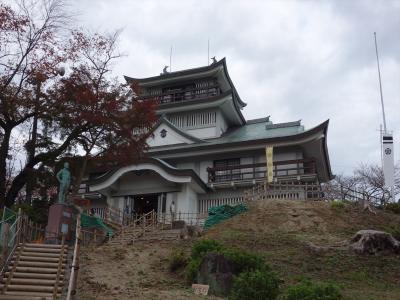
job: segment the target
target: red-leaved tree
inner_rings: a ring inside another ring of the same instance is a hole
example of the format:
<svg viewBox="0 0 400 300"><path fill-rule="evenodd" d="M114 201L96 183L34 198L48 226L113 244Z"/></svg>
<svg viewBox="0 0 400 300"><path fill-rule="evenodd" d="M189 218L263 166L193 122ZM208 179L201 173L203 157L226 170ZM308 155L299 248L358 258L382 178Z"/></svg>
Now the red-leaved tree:
<svg viewBox="0 0 400 300"><path fill-rule="evenodd" d="M134 136L133 131L139 128L149 129L155 121L154 105L153 101L145 102L135 102L130 95L128 88L109 75L114 60L120 56L117 50L117 33L107 36L97 34L91 35L78 31L66 33L63 29L69 24L62 0L36 1L20 0L16 9L0 4L0 67L2 71L0 75L0 207L12 205L20 191L25 187L31 192L35 188L37 173L54 163L67 153L83 154L86 159L95 156L112 159L121 164L134 161L146 149L147 130L143 130L143 134ZM7 180L6 169L15 151L9 152L14 139L24 143L24 148L21 168ZM57 75L63 75L60 66L67 66L67 73L62 77Z"/></svg>

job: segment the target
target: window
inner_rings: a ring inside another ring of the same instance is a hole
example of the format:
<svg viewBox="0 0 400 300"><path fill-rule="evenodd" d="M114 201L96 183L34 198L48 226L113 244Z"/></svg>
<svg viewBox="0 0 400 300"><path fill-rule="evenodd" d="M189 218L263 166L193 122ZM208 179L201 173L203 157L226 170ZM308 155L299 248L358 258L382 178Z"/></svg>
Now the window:
<svg viewBox="0 0 400 300"><path fill-rule="evenodd" d="M236 180L240 180L241 178L241 173L240 168L235 168L233 167L240 166L240 158L233 158L235 159L230 159L218 160L214 161L214 167L217 168L222 168L222 170L219 170L215 171L215 182L229 181Z"/></svg>
<svg viewBox="0 0 400 300"><path fill-rule="evenodd" d="M172 115L168 116L168 119L176 126L181 128L186 127L194 128L199 127L206 127L215 125L216 123L217 116L216 115L216 111L210 111L206 112L200 112L185 114L176 115Z"/></svg>

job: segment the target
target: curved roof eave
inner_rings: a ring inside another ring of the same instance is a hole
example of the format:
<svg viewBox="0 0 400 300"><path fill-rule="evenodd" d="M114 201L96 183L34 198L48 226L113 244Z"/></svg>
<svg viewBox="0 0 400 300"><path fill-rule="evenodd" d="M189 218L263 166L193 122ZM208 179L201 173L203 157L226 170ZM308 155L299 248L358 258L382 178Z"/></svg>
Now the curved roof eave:
<svg viewBox="0 0 400 300"><path fill-rule="evenodd" d="M327 132L329 120L326 121L306 131L290 135L259 139L252 140L231 142L225 143L221 143L191 144L187 145L177 148L153 151L149 152L150 155L165 154L167 155L171 153L176 154L182 152L187 152L193 149L200 151L205 149L209 150L212 149L221 148L232 149L233 147L244 146L261 145L274 144L285 143L285 145L297 144L303 140L311 138L318 135L318 133L323 133L323 154L327 172L329 179L333 179L333 176L331 170L328 151L327 146Z"/></svg>
<svg viewBox="0 0 400 300"><path fill-rule="evenodd" d="M138 162L131 165L149 164L153 164L159 167L169 174L176 176L190 176L205 192L209 189L200 177L196 174L194 170L190 169L179 169L175 168L164 162L160 159L150 158L143 158ZM104 182L105 182L115 174L119 170L124 167L117 167L98 178L85 182L89 187L92 186L99 185Z"/></svg>
<svg viewBox="0 0 400 300"><path fill-rule="evenodd" d="M224 73L231 87L234 92L235 99L238 103L240 107L244 107L248 105L241 100L241 99L230 77L227 68L226 59L225 57L217 62L208 66L201 67L184 70L162 74L156 76L144 78L135 78L124 75L124 77L127 82L148 83L153 81L160 80L168 79L176 77L188 75L204 72L210 71L217 68L221 66L223 67Z"/></svg>
<svg viewBox="0 0 400 300"><path fill-rule="evenodd" d="M327 144L327 135L328 129L329 119L326 122L325 121L326 125L324 129L324 143L323 148L324 152L324 156L327 168L328 176L329 180L335 179L333 178L335 177L333 174L331 168L329 156Z"/></svg>

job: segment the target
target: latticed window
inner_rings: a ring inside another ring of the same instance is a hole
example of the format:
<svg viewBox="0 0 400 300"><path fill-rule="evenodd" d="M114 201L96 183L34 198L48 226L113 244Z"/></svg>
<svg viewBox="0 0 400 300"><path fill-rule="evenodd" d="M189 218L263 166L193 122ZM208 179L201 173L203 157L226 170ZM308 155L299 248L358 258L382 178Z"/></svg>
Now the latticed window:
<svg viewBox="0 0 400 300"><path fill-rule="evenodd" d="M214 111L209 111L207 112L201 112L193 113L182 115L173 115L168 117L169 120L176 126L181 128L186 127L205 127L211 125L215 125L217 117L216 116L216 112Z"/></svg>
<svg viewBox="0 0 400 300"><path fill-rule="evenodd" d="M238 168L233 168L236 166L240 166L240 158L236 158L232 159L216 160L214 162L214 167L217 168L223 168L223 170L216 170L215 173L215 182L229 181L234 180L240 180L241 178L240 169Z"/></svg>

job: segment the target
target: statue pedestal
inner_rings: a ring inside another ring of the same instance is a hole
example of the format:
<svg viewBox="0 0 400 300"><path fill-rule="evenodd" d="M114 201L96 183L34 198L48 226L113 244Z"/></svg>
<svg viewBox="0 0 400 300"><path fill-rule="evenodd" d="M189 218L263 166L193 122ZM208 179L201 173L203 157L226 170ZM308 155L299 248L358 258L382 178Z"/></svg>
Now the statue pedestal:
<svg viewBox="0 0 400 300"><path fill-rule="evenodd" d="M66 236L66 240L69 240L71 237L71 231L73 224L73 209L66 204L56 203L49 207L48 221L46 229L45 239L47 243L55 244L60 242L63 234Z"/></svg>

